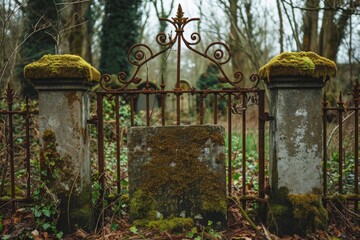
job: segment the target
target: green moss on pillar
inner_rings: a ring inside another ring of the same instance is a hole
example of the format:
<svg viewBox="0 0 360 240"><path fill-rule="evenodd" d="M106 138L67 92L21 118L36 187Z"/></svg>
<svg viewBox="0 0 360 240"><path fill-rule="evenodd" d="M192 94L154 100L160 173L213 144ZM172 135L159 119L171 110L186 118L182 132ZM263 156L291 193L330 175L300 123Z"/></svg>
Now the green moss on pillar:
<svg viewBox="0 0 360 240"><path fill-rule="evenodd" d="M283 52L270 60L267 64L260 68L258 73L262 79L270 80L270 76L306 76L316 78L322 78L331 77L335 76L337 71L336 64L332 61L326 58L322 57L317 54L313 52Z"/></svg>
<svg viewBox="0 0 360 240"><path fill-rule="evenodd" d="M24 70L24 74L25 78L30 79L83 79L89 82L98 82L100 78L100 73L93 67L82 58L79 56L67 54L61 55L52 55L48 54L50 55L45 55L39 60L25 66Z"/></svg>

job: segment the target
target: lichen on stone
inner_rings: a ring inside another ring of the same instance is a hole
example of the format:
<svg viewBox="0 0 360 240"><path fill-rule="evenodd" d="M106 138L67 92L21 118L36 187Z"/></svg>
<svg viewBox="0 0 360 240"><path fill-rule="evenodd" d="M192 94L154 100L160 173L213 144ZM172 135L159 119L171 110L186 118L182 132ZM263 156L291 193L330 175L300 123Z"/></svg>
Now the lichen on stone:
<svg viewBox="0 0 360 240"><path fill-rule="evenodd" d="M328 77L334 77L337 71L336 64L332 61L313 52L305 52L284 52L276 56L270 60L267 64L260 68L258 73L261 78L269 81L271 76L304 76L324 79Z"/></svg>
<svg viewBox="0 0 360 240"><path fill-rule="evenodd" d="M80 56L67 54L59 55L55 55L47 54L49 55L44 55L41 59L25 66L24 70L24 74L25 78L30 79L57 79L61 78L66 79L83 79L90 82L92 81L97 82L100 78L100 72L93 67L82 58Z"/></svg>
<svg viewBox="0 0 360 240"><path fill-rule="evenodd" d="M144 148L149 155L150 159L136 166L136 175L141 174L141 181L136 182L130 179L130 194L131 198L130 209L130 213L132 220L138 224L146 226L153 221L160 221L158 214L165 220L179 217L184 218L199 216L198 223L206 225L209 219L215 222L221 222L222 226L225 226L227 208L226 187L222 174L211 169L210 163L205 163L211 161L204 159L201 149L205 147L210 149L215 146L220 147L224 146L224 139L216 131L212 132L206 127L193 127L193 135L188 135L189 131L184 131L181 127L177 128L157 129L157 133L148 138L144 138L144 134L136 134L139 139L133 142L142 142L146 140L146 145L142 146L136 146L136 149ZM129 164L130 166L129 173L133 179L134 175L133 156L134 152L130 150ZM224 164L225 155L220 151L214 158L220 163L216 164Z"/></svg>

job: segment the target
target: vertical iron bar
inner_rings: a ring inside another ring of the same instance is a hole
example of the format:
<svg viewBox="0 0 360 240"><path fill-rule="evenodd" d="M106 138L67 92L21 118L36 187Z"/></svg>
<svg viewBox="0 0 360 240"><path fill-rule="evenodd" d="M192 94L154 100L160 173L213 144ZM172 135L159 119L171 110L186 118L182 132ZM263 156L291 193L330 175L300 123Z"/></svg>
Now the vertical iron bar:
<svg viewBox="0 0 360 240"><path fill-rule="evenodd" d="M258 95L259 93L259 127L258 125L259 130L259 134L258 138L259 144L259 198L264 198L265 196L264 188L265 180L264 176L265 174L265 119L265 103L264 90L259 90Z"/></svg>
<svg viewBox="0 0 360 240"><path fill-rule="evenodd" d="M146 126L149 127L150 125L150 107L149 98L149 94L147 91L146 96Z"/></svg>
<svg viewBox="0 0 360 240"><path fill-rule="evenodd" d="M183 29L177 29L176 31L178 39L177 38L178 43L177 60L177 72L176 87L176 91L180 91L180 76L181 52L181 38L183 33ZM176 94L176 109L177 121L177 125L180 125L180 94Z"/></svg>
<svg viewBox="0 0 360 240"><path fill-rule="evenodd" d="M355 126L354 133L355 131L354 147L355 151L354 155L355 161L355 171L354 175L355 180L355 184L354 188L355 188L354 192L357 196L359 193L359 112L360 92L360 87L358 81L355 82L353 90L354 94L355 101L354 99L354 112L355 116L354 123L355 121ZM358 213L358 201L355 201L355 207L354 211Z"/></svg>
<svg viewBox="0 0 360 240"><path fill-rule="evenodd" d="M339 128L339 142L338 146L339 162L339 193L342 194L343 192L343 138L342 140L343 133L342 135L343 126L342 122L343 118L343 109L342 94L340 91L340 95L338 105L338 110L339 116L338 114Z"/></svg>
<svg viewBox="0 0 360 240"><path fill-rule="evenodd" d="M162 93L161 98L162 96L161 101L161 112L162 126L165 126L165 107L166 93L164 92L165 90L165 84L164 79L162 74L162 78L161 85L160 85Z"/></svg>
<svg viewBox="0 0 360 240"><path fill-rule="evenodd" d="M199 102L200 106L199 113L200 114L199 119L200 117L199 121L200 119L200 125L204 124L203 123L203 94L201 91L200 96L200 104Z"/></svg>
<svg viewBox="0 0 360 240"><path fill-rule="evenodd" d="M30 185L30 180L31 176L30 167L30 108L29 99L30 98L26 97L26 108L25 121L25 125L26 131L25 129L26 134L25 138L26 146L26 157L25 161L26 163L27 181L27 189L26 196L29 200L30 196L30 190L31 192Z"/></svg>
<svg viewBox="0 0 360 240"><path fill-rule="evenodd" d="M176 93L176 111L177 121L177 125L180 125L180 94L178 93Z"/></svg>
<svg viewBox="0 0 360 240"><path fill-rule="evenodd" d="M214 123L216 126L217 122L217 114L218 116L217 109L217 95L218 94L214 93L214 100L213 104L214 112L213 110Z"/></svg>
<svg viewBox="0 0 360 240"><path fill-rule="evenodd" d="M242 106L244 109L242 112L242 193L245 197L246 193L246 151L246 103L246 95L244 92L243 97ZM243 208L244 210L246 206L246 202L244 200L243 204Z"/></svg>
<svg viewBox="0 0 360 240"><path fill-rule="evenodd" d="M98 143L98 161L99 175L100 195L100 203L104 197L105 189L105 178L104 173L105 175L104 166L104 129L103 108L103 95L98 93L97 96L97 117Z"/></svg>
<svg viewBox="0 0 360 240"><path fill-rule="evenodd" d="M130 99L130 104L131 120L131 127L135 126L134 125L134 95L131 94Z"/></svg>
<svg viewBox="0 0 360 240"><path fill-rule="evenodd" d="M323 195L326 196L327 194L327 141L327 122L326 118L327 110L327 106L328 104L326 99L326 95L324 92L323 99L323 105L322 109L323 115Z"/></svg>
<svg viewBox="0 0 360 240"><path fill-rule="evenodd" d="M232 118L231 107L231 93L228 93L227 112L228 110L228 195L231 196L232 190L232 158L231 160L232 154L232 121L231 116Z"/></svg>
<svg viewBox="0 0 360 240"><path fill-rule="evenodd" d="M10 165L11 185L11 203L12 213L15 213L15 176L14 155L14 149L13 128L13 115L12 111L13 101L13 97L12 93L7 95L8 113L8 119L9 117L8 124L8 130L9 138L7 148L7 153L9 157ZM10 91L10 87L8 85L8 91Z"/></svg>
<svg viewBox="0 0 360 240"><path fill-rule="evenodd" d="M116 161L117 179L117 193L118 195L121 194L121 180L120 161L121 152L120 145L120 139L121 141L120 134L120 114L119 112L120 110L119 95L116 95L115 102L116 120Z"/></svg>

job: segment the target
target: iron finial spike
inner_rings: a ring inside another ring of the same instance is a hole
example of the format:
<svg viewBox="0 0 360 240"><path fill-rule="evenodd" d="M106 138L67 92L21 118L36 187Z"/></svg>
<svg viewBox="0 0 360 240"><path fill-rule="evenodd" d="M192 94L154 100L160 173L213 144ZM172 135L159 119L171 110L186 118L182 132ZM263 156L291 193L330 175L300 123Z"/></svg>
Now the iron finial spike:
<svg viewBox="0 0 360 240"><path fill-rule="evenodd" d="M184 14L183 10L182 9L181 4L179 3L176 17L179 19L183 18Z"/></svg>

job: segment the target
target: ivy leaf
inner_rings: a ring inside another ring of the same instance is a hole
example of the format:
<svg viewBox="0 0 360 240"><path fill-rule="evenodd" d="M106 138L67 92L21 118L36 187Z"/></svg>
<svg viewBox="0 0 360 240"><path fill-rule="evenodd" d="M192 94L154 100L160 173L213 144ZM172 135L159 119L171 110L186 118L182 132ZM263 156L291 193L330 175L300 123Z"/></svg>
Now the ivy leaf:
<svg viewBox="0 0 360 240"><path fill-rule="evenodd" d="M63 235L63 232L59 231L61 232L59 232L56 234L56 238L61 239Z"/></svg>
<svg viewBox="0 0 360 240"><path fill-rule="evenodd" d="M111 226L111 231L116 231L118 227L118 224L114 223L112 223Z"/></svg>
<svg viewBox="0 0 360 240"><path fill-rule="evenodd" d="M42 210L42 212L46 217L50 217L51 216L51 212L50 209L46 208Z"/></svg>
<svg viewBox="0 0 360 240"><path fill-rule="evenodd" d="M51 226L49 223L44 223L43 225L42 223L42 227L45 231L46 230Z"/></svg>
<svg viewBox="0 0 360 240"><path fill-rule="evenodd" d="M136 234L138 233L138 230L136 226L133 226L128 229L133 233Z"/></svg>

